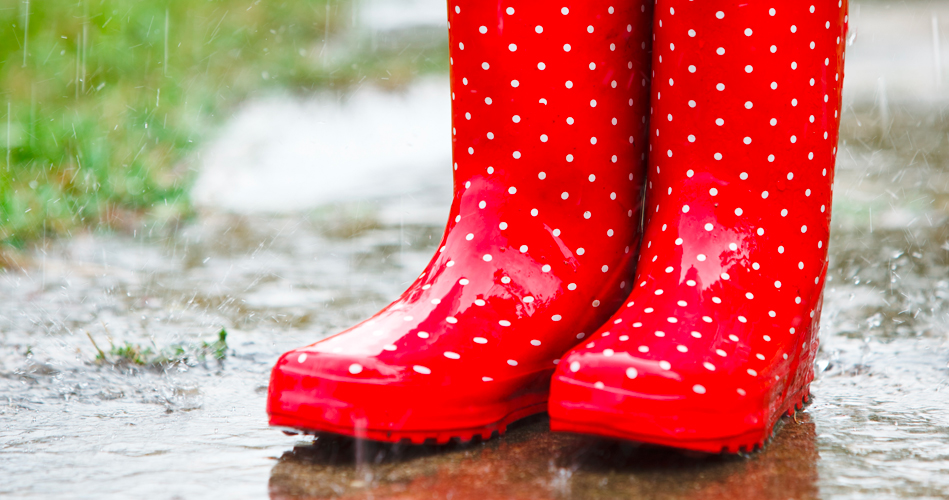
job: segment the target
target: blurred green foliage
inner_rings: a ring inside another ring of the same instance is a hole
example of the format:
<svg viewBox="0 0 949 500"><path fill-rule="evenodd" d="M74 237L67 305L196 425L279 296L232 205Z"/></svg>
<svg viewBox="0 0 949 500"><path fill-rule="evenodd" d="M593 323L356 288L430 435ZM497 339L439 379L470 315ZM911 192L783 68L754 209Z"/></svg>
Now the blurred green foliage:
<svg viewBox="0 0 949 500"><path fill-rule="evenodd" d="M352 5L345 0L297 0L281 2L253 0L0 0L0 215L0 246L21 246L37 238L66 234L78 227L119 227L146 216L167 220L189 214L188 190L194 167L187 164L188 155L228 109L252 92L274 88L305 92L328 87L343 88L361 83L366 79L397 85L422 72L445 70L448 50L440 45L411 50L397 45L371 43L353 29Z"/></svg>

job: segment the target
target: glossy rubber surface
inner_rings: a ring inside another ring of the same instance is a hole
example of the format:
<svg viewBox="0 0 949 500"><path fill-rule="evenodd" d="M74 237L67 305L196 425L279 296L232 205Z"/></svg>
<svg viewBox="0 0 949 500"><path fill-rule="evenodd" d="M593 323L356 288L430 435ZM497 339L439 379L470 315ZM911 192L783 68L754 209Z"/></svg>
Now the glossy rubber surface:
<svg viewBox="0 0 949 500"><path fill-rule="evenodd" d="M634 288L626 304L606 325L565 357L554 376L549 410L554 430L588 432L709 452L750 450L764 442L778 418L802 400L811 382L825 273L847 19L846 1L815 0L808 2L659 0L656 5L650 152L644 237Z"/></svg>
<svg viewBox="0 0 949 500"><path fill-rule="evenodd" d="M638 242L647 130L650 11L643 6L611 1L519 2L490 4L474 0L450 1L449 5L455 194L449 222L437 255L400 298L368 320L333 337L283 355L273 370L267 403L271 424L310 431L326 431L388 441L464 438L501 432L511 420L545 410L551 375L560 357L615 312L629 292Z"/></svg>

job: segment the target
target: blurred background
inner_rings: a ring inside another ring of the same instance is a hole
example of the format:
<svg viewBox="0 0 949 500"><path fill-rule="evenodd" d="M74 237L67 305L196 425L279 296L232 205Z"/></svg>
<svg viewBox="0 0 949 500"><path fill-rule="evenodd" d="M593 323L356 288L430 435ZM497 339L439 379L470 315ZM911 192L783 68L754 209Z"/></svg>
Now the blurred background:
<svg viewBox="0 0 949 500"><path fill-rule="evenodd" d="M842 126L833 211L830 265L813 404L763 452L745 458L704 457L548 433L543 418L525 422L507 437L481 445L406 450L349 441L286 436L267 427L264 403L269 369L281 352L319 339L366 317L398 295L425 265L439 239L452 195L446 4L438 0L160 0L0 0L0 478L0 495L19 497L146 497L319 498L351 497L528 498L727 498L944 498L949 492L949 72L949 1L851 1Z"/></svg>

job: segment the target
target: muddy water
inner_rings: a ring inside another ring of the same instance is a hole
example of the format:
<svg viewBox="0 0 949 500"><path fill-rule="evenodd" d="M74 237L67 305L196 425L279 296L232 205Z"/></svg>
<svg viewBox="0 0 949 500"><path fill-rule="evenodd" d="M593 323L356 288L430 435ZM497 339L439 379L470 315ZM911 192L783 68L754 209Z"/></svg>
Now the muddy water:
<svg viewBox="0 0 949 500"><path fill-rule="evenodd" d="M836 185L831 260L814 402L796 421L789 419L768 449L748 457L693 457L668 450L548 433L543 416L520 423L507 437L471 446L402 448L339 439L290 437L266 427L264 400L269 368L282 351L320 338L367 315L399 293L431 254L442 230L432 222L447 214L448 178L435 191L330 207L295 216L230 216L207 212L189 224L146 224L129 235L82 235L34 251L0 278L0 495L30 498L56 496L78 497L243 498L394 498L608 498L617 496L659 498L813 498L944 497L949 494L949 153L949 121L940 110L921 108L893 112L888 128L882 127L876 109L847 110ZM125 343L154 348L211 341L222 327L228 330L228 355L223 361L193 359L161 369L128 364L97 364L90 335L102 349Z"/></svg>

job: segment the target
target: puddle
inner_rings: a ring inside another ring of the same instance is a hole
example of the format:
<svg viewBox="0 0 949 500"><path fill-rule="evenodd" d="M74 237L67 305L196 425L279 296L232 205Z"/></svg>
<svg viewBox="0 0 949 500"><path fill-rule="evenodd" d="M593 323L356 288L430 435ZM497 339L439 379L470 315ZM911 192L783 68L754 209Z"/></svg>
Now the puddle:
<svg viewBox="0 0 949 500"><path fill-rule="evenodd" d="M368 85L348 93L327 92L310 97L274 96L246 103L201 154L202 168L192 194L196 204L239 213L285 212L311 209L331 203L378 197L392 197L394 193L412 195L436 189L442 184L451 182L451 139L450 92L447 77L427 78L402 90L384 90Z"/></svg>

